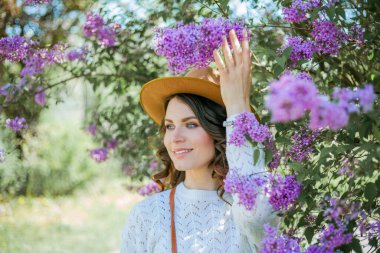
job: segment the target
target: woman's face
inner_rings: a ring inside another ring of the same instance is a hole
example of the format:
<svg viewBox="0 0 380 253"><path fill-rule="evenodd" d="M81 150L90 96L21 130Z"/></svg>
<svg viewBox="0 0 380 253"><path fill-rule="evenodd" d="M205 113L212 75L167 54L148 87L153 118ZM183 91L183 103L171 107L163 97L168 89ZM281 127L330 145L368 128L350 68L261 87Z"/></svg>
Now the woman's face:
<svg viewBox="0 0 380 253"><path fill-rule="evenodd" d="M215 151L214 142L210 135L202 128L194 113L188 105L179 99L175 97L169 101L165 117L165 127L164 144L174 165L177 170L183 171L197 169L208 169L209 164L215 155Z"/></svg>

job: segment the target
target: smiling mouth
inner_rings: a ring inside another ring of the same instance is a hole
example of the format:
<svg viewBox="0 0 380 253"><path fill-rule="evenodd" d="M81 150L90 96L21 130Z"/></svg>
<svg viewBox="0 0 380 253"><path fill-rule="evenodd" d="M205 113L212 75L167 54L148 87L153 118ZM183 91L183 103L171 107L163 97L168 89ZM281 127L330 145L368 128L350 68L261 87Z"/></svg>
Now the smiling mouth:
<svg viewBox="0 0 380 253"><path fill-rule="evenodd" d="M186 154L192 151L194 149L185 149L187 150L173 151L174 154L178 155L182 154Z"/></svg>

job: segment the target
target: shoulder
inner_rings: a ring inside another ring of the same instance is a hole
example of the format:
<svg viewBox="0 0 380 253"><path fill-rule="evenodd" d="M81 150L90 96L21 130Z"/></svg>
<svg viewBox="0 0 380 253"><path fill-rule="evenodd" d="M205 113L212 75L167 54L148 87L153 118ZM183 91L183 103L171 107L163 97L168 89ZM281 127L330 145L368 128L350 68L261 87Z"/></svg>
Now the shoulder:
<svg viewBox="0 0 380 253"><path fill-rule="evenodd" d="M134 216L138 216L141 218L146 219L150 217L154 219L154 215L156 215L160 214L162 210L169 208L169 198L170 190L166 190L166 191L156 193L144 199L135 205L132 209L130 215Z"/></svg>

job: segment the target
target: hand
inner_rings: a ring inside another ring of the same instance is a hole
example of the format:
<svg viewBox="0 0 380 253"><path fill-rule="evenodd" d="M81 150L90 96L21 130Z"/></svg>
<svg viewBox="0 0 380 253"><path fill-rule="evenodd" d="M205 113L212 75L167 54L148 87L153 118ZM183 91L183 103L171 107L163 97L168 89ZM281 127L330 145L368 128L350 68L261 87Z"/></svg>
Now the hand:
<svg viewBox="0 0 380 253"><path fill-rule="evenodd" d="M223 43L222 47L225 63L223 61L217 50L213 51L213 55L219 71L220 75L221 95L227 111L227 116L229 116L243 112L250 111L250 104L249 99L252 81L251 74L251 58L248 40L247 31L243 30L243 40L241 45L234 30L230 30L229 35L233 50L233 56L232 54L225 36L223 36Z"/></svg>

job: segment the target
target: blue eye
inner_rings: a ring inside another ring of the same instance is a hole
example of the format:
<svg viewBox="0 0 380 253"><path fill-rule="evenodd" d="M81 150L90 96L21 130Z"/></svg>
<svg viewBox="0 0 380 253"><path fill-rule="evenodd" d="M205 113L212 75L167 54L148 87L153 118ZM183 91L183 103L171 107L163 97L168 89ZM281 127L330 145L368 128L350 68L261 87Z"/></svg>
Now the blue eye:
<svg viewBox="0 0 380 253"><path fill-rule="evenodd" d="M173 127L173 125L169 124L164 127L167 129L172 129Z"/></svg>
<svg viewBox="0 0 380 253"><path fill-rule="evenodd" d="M198 125L194 123L189 123L186 125L190 128L196 128Z"/></svg>

